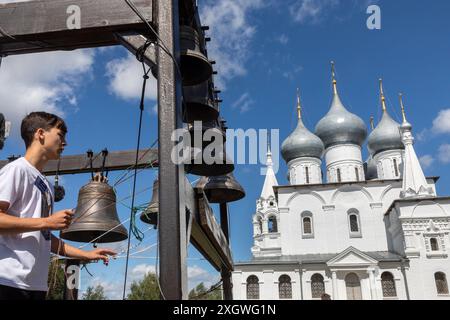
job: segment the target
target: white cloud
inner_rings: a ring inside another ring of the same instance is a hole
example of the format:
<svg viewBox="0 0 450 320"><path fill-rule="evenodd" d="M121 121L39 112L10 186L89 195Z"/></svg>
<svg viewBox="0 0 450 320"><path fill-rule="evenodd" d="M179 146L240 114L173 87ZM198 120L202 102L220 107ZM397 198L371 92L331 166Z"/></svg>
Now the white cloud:
<svg viewBox="0 0 450 320"><path fill-rule="evenodd" d="M445 164L450 163L450 144L444 144L440 146L438 152L438 156L440 161Z"/></svg>
<svg viewBox="0 0 450 320"><path fill-rule="evenodd" d="M151 272L151 273L155 273L155 265L145 264L139 264L132 269L130 273L131 278L137 278L142 277L148 273Z"/></svg>
<svg viewBox="0 0 450 320"><path fill-rule="evenodd" d="M445 133L450 133L450 109L445 109L440 111L438 115L433 121L433 125L432 130L433 132L438 134Z"/></svg>
<svg viewBox="0 0 450 320"><path fill-rule="evenodd" d="M188 267L188 278L189 286L188 284L189 289L191 289L197 285L203 282L203 283L207 289L208 288L212 285L217 283L221 277L217 274L212 274L207 271L204 269L196 265L193 265Z"/></svg>
<svg viewBox="0 0 450 320"><path fill-rule="evenodd" d="M297 0L294 4L290 6L289 10L292 17L296 22L303 23L316 23L320 22L324 15L326 11L334 7L339 4L339 0Z"/></svg>
<svg viewBox="0 0 450 320"><path fill-rule="evenodd" d="M254 100L250 98L250 96L248 92L242 94L238 100L237 100L231 105L232 109L237 109L241 112L239 113L244 113L250 110L250 107L253 103L254 105Z"/></svg>
<svg viewBox="0 0 450 320"><path fill-rule="evenodd" d="M249 46L257 29L248 20L248 15L251 10L260 8L266 4L261 0L224 0L216 1L208 0L201 8L200 14L203 25L208 25L211 29L206 33L213 39L208 44L208 58L217 61L216 67L218 71L218 75L215 79L217 86L224 90L226 89L226 82L237 76L241 76L246 74L245 64L250 56Z"/></svg>
<svg viewBox="0 0 450 320"><path fill-rule="evenodd" d="M435 159L430 155L425 155L421 157L420 156L419 160L423 168L426 169L430 167L433 163Z"/></svg>
<svg viewBox="0 0 450 320"><path fill-rule="evenodd" d="M4 58L0 71L0 110L8 120L12 121L12 136L18 136L21 119L27 114L33 111L45 111L64 116L68 110L77 111L77 91L81 86L93 77L92 68L94 61L94 49L65 52L52 52L12 56Z"/></svg>
<svg viewBox="0 0 450 320"><path fill-rule="evenodd" d="M109 88L110 93L124 100L137 99L141 97L143 78L143 71L142 64L136 60L136 57L128 53L126 57L112 60L107 65L107 75L110 79ZM157 100L157 80L150 73L146 88L146 98L152 100Z"/></svg>
<svg viewBox="0 0 450 320"><path fill-rule="evenodd" d="M281 34L277 39L277 41L284 45L288 43L289 41L289 39L287 35L283 34Z"/></svg>

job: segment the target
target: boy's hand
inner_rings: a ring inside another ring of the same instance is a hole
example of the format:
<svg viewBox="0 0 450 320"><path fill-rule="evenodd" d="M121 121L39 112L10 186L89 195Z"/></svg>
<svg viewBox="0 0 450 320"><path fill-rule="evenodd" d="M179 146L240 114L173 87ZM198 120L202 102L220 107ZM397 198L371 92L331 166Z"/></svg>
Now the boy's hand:
<svg viewBox="0 0 450 320"><path fill-rule="evenodd" d="M45 228L51 230L62 230L67 228L70 224L72 220L74 214L73 210L69 209L65 209L55 213L49 217L45 218L46 224L45 222L46 226Z"/></svg>
<svg viewBox="0 0 450 320"><path fill-rule="evenodd" d="M84 259L90 261L99 260L101 259L105 265L108 265L109 261L109 255L113 256L117 253L109 249L103 249L101 248L90 251L85 251L85 255Z"/></svg>

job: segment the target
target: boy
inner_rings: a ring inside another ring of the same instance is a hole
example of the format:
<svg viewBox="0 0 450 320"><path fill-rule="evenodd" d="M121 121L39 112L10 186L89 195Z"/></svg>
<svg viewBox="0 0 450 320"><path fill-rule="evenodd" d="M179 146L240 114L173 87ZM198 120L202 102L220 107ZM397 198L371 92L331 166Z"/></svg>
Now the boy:
<svg viewBox="0 0 450 320"><path fill-rule="evenodd" d="M45 177L41 173L48 161L58 159L66 146L65 136L67 132L66 125L62 119L55 115L43 112L33 112L24 118L21 125L21 135L25 143L26 149L25 156L10 163L0 170L0 300L10 299L39 300L45 300L50 258L50 252L86 261L101 260L107 265L109 255L115 255L113 251L106 249L98 249L90 251L84 251L66 244L61 240L51 234L51 230L61 230L67 228L71 222L73 214L72 210L63 210L52 214L53 204L53 191Z"/></svg>

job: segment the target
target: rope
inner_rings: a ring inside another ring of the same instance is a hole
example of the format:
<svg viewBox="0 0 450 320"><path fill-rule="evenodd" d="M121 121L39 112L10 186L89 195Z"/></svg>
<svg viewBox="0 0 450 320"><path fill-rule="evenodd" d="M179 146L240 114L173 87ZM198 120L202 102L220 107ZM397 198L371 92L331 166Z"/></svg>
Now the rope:
<svg viewBox="0 0 450 320"><path fill-rule="evenodd" d="M132 199L131 204L130 223L129 230L136 232L137 227L133 226L134 217L136 213L134 209L135 194L137 175L137 167L139 159L139 153L141 136L142 126L142 121L144 108L145 94L146 84L149 77L148 75L151 69L146 70L145 66L143 61L142 64L144 70L142 90L141 95L139 120L139 124L137 140L137 145L136 152L134 173L133 184ZM128 241L128 246L126 262L125 269L124 281L123 294L123 300L125 300L126 288L128 268L129 252L130 242L131 238L129 236Z"/></svg>

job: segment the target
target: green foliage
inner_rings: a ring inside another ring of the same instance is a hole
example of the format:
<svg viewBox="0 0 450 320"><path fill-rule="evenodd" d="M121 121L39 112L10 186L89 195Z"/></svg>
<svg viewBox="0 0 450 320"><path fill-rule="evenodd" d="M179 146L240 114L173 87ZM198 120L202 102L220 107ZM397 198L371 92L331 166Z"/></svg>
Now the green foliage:
<svg viewBox="0 0 450 320"><path fill-rule="evenodd" d="M107 300L107 298L104 293L104 288L100 285L98 285L94 288L93 286L89 286L87 289L87 290L83 295L82 299L85 300Z"/></svg>
<svg viewBox="0 0 450 320"><path fill-rule="evenodd" d="M65 284L64 263L58 260L52 260L50 264L48 278L48 286L49 290L47 294L47 300L63 300L64 298Z"/></svg>
<svg viewBox="0 0 450 320"><path fill-rule="evenodd" d="M211 291L210 290L214 288L211 286L209 290L207 290L204 285L202 281L200 284L199 284L188 293L189 300L222 300L222 288L221 286Z"/></svg>
<svg viewBox="0 0 450 320"><path fill-rule="evenodd" d="M160 294L156 276L154 273L147 273L142 280L137 282L135 280L131 285L131 291L127 298L129 300L160 300Z"/></svg>

